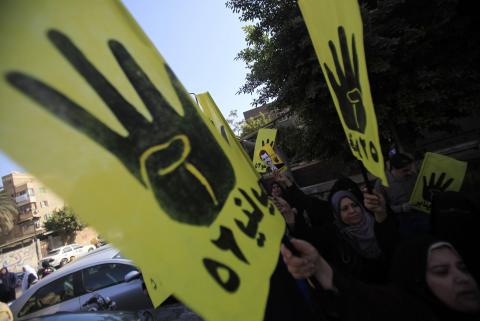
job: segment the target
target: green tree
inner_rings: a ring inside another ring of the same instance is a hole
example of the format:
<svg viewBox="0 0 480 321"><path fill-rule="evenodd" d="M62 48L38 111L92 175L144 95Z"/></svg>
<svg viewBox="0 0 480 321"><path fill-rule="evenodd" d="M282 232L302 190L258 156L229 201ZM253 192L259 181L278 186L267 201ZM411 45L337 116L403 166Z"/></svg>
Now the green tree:
<svg viewBox="0 0 480 321"><path fill-rule="evenodd" d="M4 190L0 192L0 234L6 235L14 228L15 219L18 214L16 207L14 202L8 194Z"/></svg>
<svg viewBox="0 0 480 321"><path fill-rule="evenodd" d="M64 208L56 210L52 213L44 223L45 230L52 231L58 232L64 244L68 244L72 242L75 238L76 232L82 230L85 226L77 218L75 213L72 208L68 207L64 207Z"/></svg>
<svg viewBox="0 0 480 321"><path fill-rule="evenodd" d="M365 47L370 82L382 139L384 143L398 133L403 140L412 142L427 131L453 131L457 129L455 119L477 114L480 101L480 40L480 32L476 25L476 12L471 2L464 0L379 0L361 4L364 25ZM315 158L326 157L343 152L349 157L348 147L304 22L295 0L230 0L225 4L240 16L241 20L253 24L245 28L247 47L238 54L237 58L245 62L249 71L239 93L257 93L254 105L270 104L272 108L290 108L304 125L299 145L305 157Z"/></svg>

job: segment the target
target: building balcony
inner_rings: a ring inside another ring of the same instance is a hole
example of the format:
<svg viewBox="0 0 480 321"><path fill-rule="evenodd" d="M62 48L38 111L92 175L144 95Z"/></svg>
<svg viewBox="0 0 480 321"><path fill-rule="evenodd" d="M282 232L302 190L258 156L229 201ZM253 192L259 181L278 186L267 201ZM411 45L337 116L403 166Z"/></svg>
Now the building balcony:
<svg viewBox="0 0 480 321"><path fill-rule="evenodd" d="M38 211L39 210L35 210L27 213L19 213L19 222L22 222L33 219L34 218L38 218L41 216Z"/></svg>
<svg viewBox="0 0 480 321"><path fill-rule="evenodd" d="M35 196L31 196L27 194L22 194L24 195L17 196L15 199L15 203L16 201L17 206L21 206L29 203L33 203L36 202L36 198Z"/></svg>

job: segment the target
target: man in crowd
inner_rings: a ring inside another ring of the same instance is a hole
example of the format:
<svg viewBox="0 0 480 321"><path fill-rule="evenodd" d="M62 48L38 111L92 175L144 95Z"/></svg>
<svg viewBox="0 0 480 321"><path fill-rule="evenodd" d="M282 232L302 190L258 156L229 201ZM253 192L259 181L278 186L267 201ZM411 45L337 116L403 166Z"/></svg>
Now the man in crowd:
<svg viewBox="0 0 480 321"><path fill-rule="evenodd" d="M410 156L402 153L397 153L390 158L389 165L389 169L386 173L389 187L383 186L379 180L376 184L375 190L383 194L392 211L397 214L397 218L399 225L399 233L402 238L407 238L420 233L428 232L430 228L430 219L428 215L413 208L409 201L417 179L417 170L415 162Z"/></svg>

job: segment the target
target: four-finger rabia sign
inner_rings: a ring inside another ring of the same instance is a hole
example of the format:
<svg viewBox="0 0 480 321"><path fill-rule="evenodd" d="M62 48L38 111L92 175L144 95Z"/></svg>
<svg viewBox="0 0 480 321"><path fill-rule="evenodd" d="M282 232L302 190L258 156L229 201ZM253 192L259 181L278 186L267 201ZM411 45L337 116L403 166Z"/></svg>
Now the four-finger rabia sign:
<svg viewBox="0 0 480 321"><path fill-rule="evenodd" d="M460 161L443 155L427 152L424 159L413 191L409 203L419 210L429 214L431 210L431 202L435 194L446 191L459 191L462 185L467 169L467 162Z"/></svg>
<svg viewBox="0 0 480 321"><path fill-rule="evenodd" d="M369 86L363 43L363 30L359 7L357 0L299 0L299 4L320 64L347 138L348 143L354 156L361 161L371 173L381 179L384 185L388 187L384 169L384 163L378 133L377 122Z"/></svg>
<svg viewBox="0 0 480 321"><path fill-rule="evenodd" d="M276 129L261 128L258 132L254 151L253 160L253 164L255 168L258 173L272 172L278 170L285 171L287 168L282 160L275 150L275 142L277 131Z"/></svg>
<svg viewBox="0 0 480 321"><path fill-rule="evenodd" d="M142 271L153 302L157 305L167 296L172 293L207 320L262 320L268 292L270 276L277 262L280 240L284 227L283 219L260 186L250 164L229 137L215 128L184 89L175 75L119 1L39 1L3 1L0 13L2 48L0 63L0 148L66 200L80 216L136 263Z"/></svg>

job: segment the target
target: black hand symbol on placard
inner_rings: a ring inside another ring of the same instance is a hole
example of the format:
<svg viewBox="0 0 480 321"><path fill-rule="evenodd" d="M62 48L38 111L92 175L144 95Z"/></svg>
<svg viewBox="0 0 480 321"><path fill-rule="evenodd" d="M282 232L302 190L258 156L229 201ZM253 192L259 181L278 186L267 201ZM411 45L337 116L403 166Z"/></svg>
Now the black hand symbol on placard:
<svg viewBox="0 0 480 321"><path fill-rule="evenodd" d="M423 178L423 191L422 195L424 200L431 202L433 198L433 196L437 193L445 191L452 183L455 180L452 178L449 179L444 182L446 175L445 171L441 173L437 181L435 180L436 176L436 173L432 173L429 181L427 185L427 179L424 175Z"/></svg>
<svg viewBox="0 0 480 321"><path fill-rule="evenodd" d="M366 123L366 114L362 99L362 95L359 77L359 66L354 33L352 36L352 51L353 69L350 58L347 40L343 26L339 26L338 30L340 46L344 69L343 71L339 62L336 48L333 41L329 41L329 46L332 54L339 83L337 83L336 78L326 63L324 65L328 78L337 98L345 124L350 129L361 133L365 133Z"/></svg>
<svg viewBox="0 0 480 321"><path fill-rule="evenodd" d="M264 145L270 145L273 149L274 141L270 141L270 139L268 138L264 141L263 139L261 142L262 147L266 146Z"/></svg>
<svg viewBox="0 0 480 321"><path fill-rule="evenodd" d="M183 108L184 116L178 114L155 87L149 78L122 44L115 40L108 41L108 45L116 60L152 116L152 121L146 120L96 68L66 35L56 30L50 30L47 35L51 42L97 93L128 132L128 136L124 137L116 133L82 107L60 92L45 83L19 71L7 72L6 79L11 85L36 102L47 111L89 137L117 157L134 177L154 194L159 204L173 220L192 225L210 225L218 215L235 184L235 173L228 159L202 120L189 97L171 70L166 66L170 80Z"/></svg>

